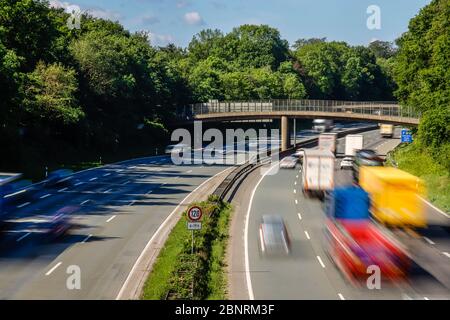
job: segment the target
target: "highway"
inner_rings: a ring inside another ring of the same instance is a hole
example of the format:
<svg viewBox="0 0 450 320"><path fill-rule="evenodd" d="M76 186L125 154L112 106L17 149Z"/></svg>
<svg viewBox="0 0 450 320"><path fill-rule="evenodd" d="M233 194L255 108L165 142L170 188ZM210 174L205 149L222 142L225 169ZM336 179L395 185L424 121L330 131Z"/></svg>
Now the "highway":
<svg viewBox="0 0 450 320"><path fill-rule="evenodd" d="M356 288L346 281L324 251L324 238L323 234L324 218L322 204L319 200L304 197L301 190L301 174L298 166L296 170L283 169L274 174L256 178L248 186L254 191L247 207L241 203L238 209L244 211L245 218L240 219L238 225L247 219L245 228L235 227L232 236L237 241L232 241L230 274L232 274L231 287L231 299L238 299L381 299L450 299L450 291L432 276L418 266L414 267L410 280L404 283L394 285L383 281L381 290L370 290L365 287ZM258 244L259 239L258 228L264 214L274 214L281 215L285 221L292 241L292 250L289 256L272 258L261 256ZM399 139L382 139L377 130L364 133L365 147L376 149L379 154L384 154L399 143ZM442 250L442 263L448 266L449 258L444 253L449 251L448 243L441 238L433 245L423 240L430 250ZM335 177L337 185L351 184L351 171L341 171L337 159ZM440 216L433 207L427 207L430 216ZM338 154L343 151L343 143L338 144Z"/></svg>
<svg viewBox="0 0 450 320"><path fill-rule="evenodd" d="M161 224L189 193L207 179L224 170L224 166L183 165L173 166L169 157L154 157L135 160L120 164L107 166L77 174L72 185L64 188L42 190L35 200L18 204L2 236L0 255L0 299L115 299L136 260L149 240ZM77 211L73 214L74 226L67 235L53 241L47 240L38 223L40 218L53 215L63 206L77 206ZM81 273L81 290L67 290L68 266L79 266Z"/></svg>

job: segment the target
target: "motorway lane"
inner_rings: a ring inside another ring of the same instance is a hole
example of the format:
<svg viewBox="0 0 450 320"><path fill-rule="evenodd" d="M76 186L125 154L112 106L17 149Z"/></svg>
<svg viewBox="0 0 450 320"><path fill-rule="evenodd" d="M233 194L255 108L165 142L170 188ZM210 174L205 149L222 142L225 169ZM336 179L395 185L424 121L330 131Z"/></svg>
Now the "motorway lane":
<svg viewBox="0 0 450 320"><path fill-rule="evenodd" d="M281 170L276 175L267 175L256 189L251 208L248 229L248 242L249 268L254 299L396 299L417 298L415 299L450 297L448 291L422 270L417 270L416 277L412 282L394 285L383 282L381 290L370 290L365 288L356 288L350 285L338 271L323 249L323 222L324 216L321 202L314 199L305 198L301 191L301 175L299 171ZM263 214L279 214L285 219L293 240L291 257L272 259L261 256L258 246L258 228ZM380 137L378 131L372 131L364 134L365 138L365 147L379 149L384 148L387 140ZM336 170L336 183L341 184L351 183L351 171ZM338 153L343 151L342 143L338 143ZM395 141L389 143L395 146Z"/></svg>
<svg viewBox="0 0 450 320"><path fill-rule="evenodd" d="M74 186L62 191L54 190L45 190L46 194L52 194L17 210L1 243L8 243L9 248L3 247L0 253L0 299L114 299L121 287L138 256L158 227L187 194L208 178L227 168L222 166L184 165L178 166L171 165L168 158L147 158L79 173ZM60 207L65 205L73 205L80 206L80 210L73 215L77 225L67 236L55 241L45 241L45 237L36 230L28 230L29 224L19 219L35 219L41 215L52 214ZM66 286L67 268L72 265L80 266L81 272L81 290L68 290ZM29 235L21 239L23 235L31 231Z"/></svg>

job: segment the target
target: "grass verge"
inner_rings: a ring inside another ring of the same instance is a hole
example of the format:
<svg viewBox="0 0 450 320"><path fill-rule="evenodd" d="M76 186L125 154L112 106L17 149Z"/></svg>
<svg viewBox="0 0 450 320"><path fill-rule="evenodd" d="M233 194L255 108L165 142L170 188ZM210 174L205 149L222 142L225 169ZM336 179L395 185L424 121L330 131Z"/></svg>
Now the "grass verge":
<svg viewBox="0 0 450 320"><path fill-rule="evenodd" d="M433 204L440 208L448 214L450 211L450 175L448 170L443 166L435 162L430 154L425 150L413 143L408 145L402 144L393 151L388 158L388 164L392 165L396 164L401 169L423 179L427 188L428 198Z"/></svg>
<svg viewBox="0 0 450 320"><path fill-rule="evenodd" d="M191 254L191 232L187 230L186 225L187 221L185 213L174 227L160 253L144 286L141 299L147 300L176 299L202 300L209 299L226 299L226 277L225 252L228 240L229 221L232 210L229 204L221 201L216 197L210 195L209 200L194 204L201 207L203 212L202 229L194 232L194 254Z"/></svg>

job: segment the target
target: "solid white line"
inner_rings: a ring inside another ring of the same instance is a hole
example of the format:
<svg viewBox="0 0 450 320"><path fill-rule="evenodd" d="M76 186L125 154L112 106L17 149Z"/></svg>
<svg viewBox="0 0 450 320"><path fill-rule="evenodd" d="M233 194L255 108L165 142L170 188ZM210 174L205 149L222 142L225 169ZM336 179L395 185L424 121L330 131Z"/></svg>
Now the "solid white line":
<svg viewBox="0 0 450 320"><path fill-rule="evenodd" d="M176 214L181 205L183 205L186 200L195 192L211 180L225 171L231 168L227 168L213 176L209 178L197 187L180 202L159 227L150 239L138 258L137 259L121 288L115 300L120 300L123 293L130 280L132 275L142 259L143 259L145 253L154 240L172 217Z"/></svg>
<svg viewBox="0 0 450 320"><path fill-rule="evenodd" d="M28 202L24 203L20 205L17 206L17 208L22 208L29 205L30 203L31 205L31 202Z"/></svg>
<svg viewBox="0 0 450 320"><path fill-rule="evenodd" d="M69 188L65 187L67 188L63 188L59 190L57 191L59 192L63 192L67 190Z"/></svg>
<svg viewBox="0 0 450 320"><path fill-rule="evenodd" d="M448 215L443 211L435 206L424 198L422 197L420 197L424 202L434 209L439 213L447 218L449 218L450 220L450 216Z"/></svg>
<svg viewBox="0 0 450 320"><path fill-rule="evenodd" d="M80 205L83 205L90 201L91 200L87 200L83 201Z"/></svg>
<svg viewBox="0 0 450 320"><path fill-rule="evenodd" d="M83 183L85 182L79 182L74 185L77 186L84 184Z"/></svg>
<svg viewBox="0 0 450 320"><path fill-rule="evenodd" d="M338 293L338 295L341 300L345 300L344 296L340 293Z"/></svg>
<svg viewBox="0 0 450 320"><path fill-rule="evenodd" d="M107 223L113 220L116 216L117 215L114 215L111 217L106 221Z"/></svg>
<svg viewBox="0 0 450 320"><path fill-rule="evenodd" d="M261 177L255 186L250 197L249 205L247 211L244 232L244 242L245 264L245 268L247 287L249 298L249 300L254 300L254 295L252 286L250 273L249 266L249 260L248 239L249 219L254 196L257 189L259 185L263 180L266 175L274 168L279 165L276 163L266 171Z"/></svg>
<svg viewBox="0 0 450 320"><path fill-rule="evenodd" d="M62 263L63 262L59 262L44 275L48 276L49 275L59 267Z"/></svg>
<svg viewBox="0 0 450 320"><path fill-rule="evenodd" d="M91 236L92 238L92 234L90 234L87 236L86 237L82 242L83 243L87 242L87 241Z"/></svg>
<svg viewBox="0 0 450 320"><path fill-rule="evenodd" d="M40 199L44 199L50 196L51 196L51 194L47 194L42 196L41 195Z"/></svg>
<svg viewBox="0 0 450 320"><path fill-rule="evenodd" d="M317 258L323 269L324 267L325 269L325 266L320 256L317 256Z"/></svg>
<svg viewBox="0 0 450 320"><path fill-rule="evenodd" d="M298 213L298 216L299 220L302 220L302 217L300 213Z"/></svg>
<svg viewBox="0 0 450 320"><path fill-rule="evenodd" d="M423 238L430 244L433 245L436 243L434 242L430 239L424 236Z"/></svg>
<svg viewBox="0 0 450 320"><path fill-rule="evenodd" d="M447 252L442 252L443 254L449 258L450 258L450 254Z"/></svg>
<svg viewBox="0 0 450 320"><path fill-rule="evenodd" d="M308 240L310 240L310 237L308 232L306 231L304 231L305 234Z"/></svg>
<svg viewBox="0 0 450 320"><path fill-rule="evenodd" d="M16 242L18 242L22 240L26 237L30 235L32 233L30 232L29 232L25 234L21 236L21 237L16 240Z"/></svg>

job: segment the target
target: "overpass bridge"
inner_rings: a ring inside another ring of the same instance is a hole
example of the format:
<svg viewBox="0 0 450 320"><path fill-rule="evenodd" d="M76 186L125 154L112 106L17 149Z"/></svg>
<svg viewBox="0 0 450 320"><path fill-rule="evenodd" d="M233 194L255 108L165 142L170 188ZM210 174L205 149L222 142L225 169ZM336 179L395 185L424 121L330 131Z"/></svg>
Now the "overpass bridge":
<svg viewBox="0 0 450 320"><path fill-rule="evenodd" d="M289 137L288 118L303 118L362 121L402 125L417 126L419 123L420 114L416 112L410 107L405 107L393 102L381 102L371 101L367 102L357 101L313 100L264 100L259 101L231 101L227 102L211 101L207 103L198 103L182 107L177 110L177 117L179 121L184 122L203 121L214 122L262 119L281 119L282 146L282 150L288 149Z"/></svg>

